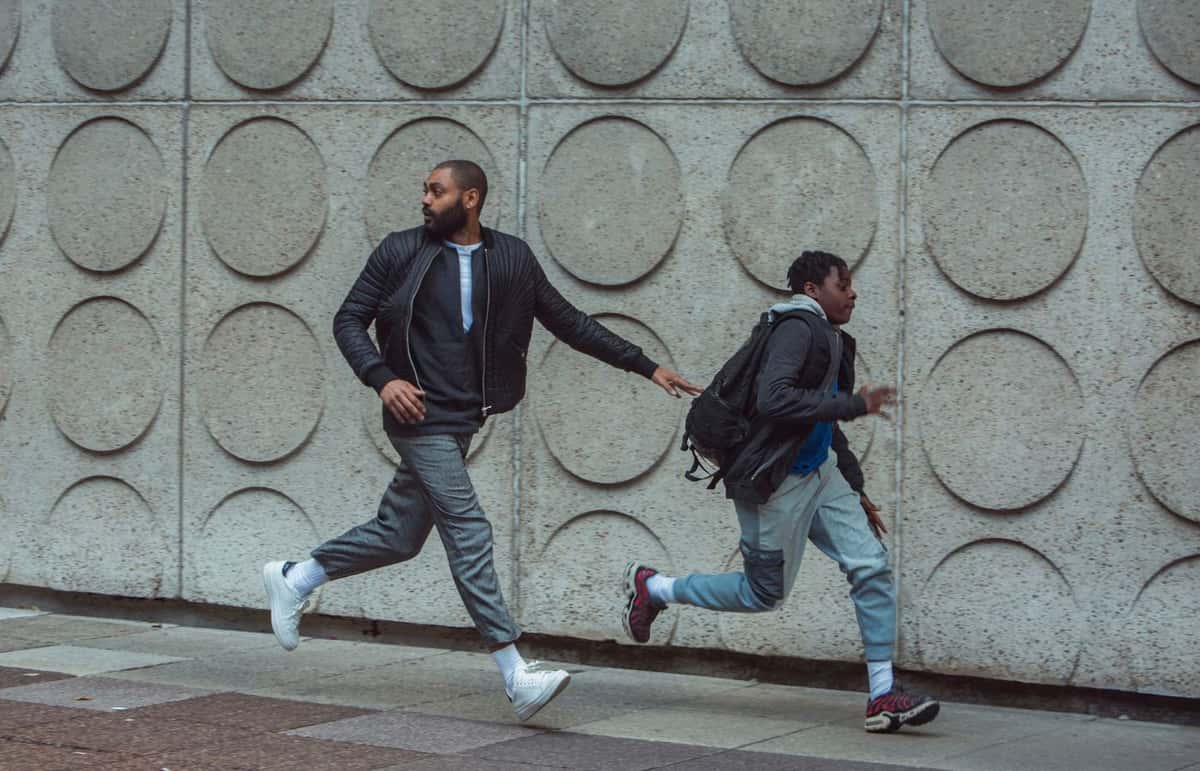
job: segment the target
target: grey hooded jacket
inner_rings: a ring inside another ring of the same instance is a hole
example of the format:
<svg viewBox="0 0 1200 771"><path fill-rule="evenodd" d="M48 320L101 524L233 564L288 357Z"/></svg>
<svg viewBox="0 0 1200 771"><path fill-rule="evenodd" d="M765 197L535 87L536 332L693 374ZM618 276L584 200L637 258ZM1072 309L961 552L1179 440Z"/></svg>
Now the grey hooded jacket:
<svg viewBox="0 0 1200 771"><path fill-rule="evenodd" d="M852 488L861 493L864 485L863 475L857 459L836 422L852 420L867 413L865 400L854 392L855 339L830 324L818 304L804 294L771 307L772 316L802 309L806 314L792 314L780 320L777 328L771 333L756 384L755 409L749 440L739 449L724 476L727 497L754 503L765 503L785 479L799 449L817 422L835 422L832 444L840 470ZM839 392L829 393L835 371Z"/></svg>

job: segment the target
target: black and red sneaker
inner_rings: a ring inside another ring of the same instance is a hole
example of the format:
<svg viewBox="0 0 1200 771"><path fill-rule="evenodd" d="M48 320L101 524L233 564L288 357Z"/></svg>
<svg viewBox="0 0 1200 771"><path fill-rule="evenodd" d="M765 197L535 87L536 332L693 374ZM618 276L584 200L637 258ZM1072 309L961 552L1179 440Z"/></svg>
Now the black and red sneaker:
<svg viewBox="0 0 1200 771"><path fill-rule="evenodd" d="M627 602L623 617L624 628L630 638L639 643L649 642L652 623L663 609L652 601L646 583L649 578L656 575L658 571L637 562L631 562L627 565L624 575L624 586Z"/></svg>
<svg viewBox="0 0 1200 771"><path fill-rule="evenodd" d="M894 732L904 725L918 726L930 722L939 714L940 703L928 696L907 693L898 685L894 685L891 691L868 702L864 728L869 732Z"/></svg>

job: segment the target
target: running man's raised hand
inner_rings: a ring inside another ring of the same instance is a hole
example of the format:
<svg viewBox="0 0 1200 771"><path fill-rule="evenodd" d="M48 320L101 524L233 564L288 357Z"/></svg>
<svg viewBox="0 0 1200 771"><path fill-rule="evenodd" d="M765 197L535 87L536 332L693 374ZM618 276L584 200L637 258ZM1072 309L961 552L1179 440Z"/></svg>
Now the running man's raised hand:
<svg viewBox="0 0 1200 771"><path fill-rule="evenodd" d="M683 392L694 396L700 394L704 389L691 383L674 371L660 366L653 373L651 380L666 391L670 395L680 399Z"/></svg>

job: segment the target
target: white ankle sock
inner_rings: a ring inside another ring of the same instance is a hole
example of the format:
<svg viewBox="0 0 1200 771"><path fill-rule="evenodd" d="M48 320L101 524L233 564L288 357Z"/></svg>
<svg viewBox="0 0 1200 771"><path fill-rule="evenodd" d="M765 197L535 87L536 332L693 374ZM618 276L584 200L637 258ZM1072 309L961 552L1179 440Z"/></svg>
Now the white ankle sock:
<svg viewBox="0 0 1200 771"><path fill-rule="evenodd" d="M868 661L867 664L869 676L870 698L874 699L887 693L893 688L894 680L892 661Z"/></svg>
<svg viewBox="0 0 1200 771"><path fill-rule="evenodd" d="M673 589L675 578L658 573L652 576L646 581L646 585L653 603L664 607L675 600Z"/></svg>
<svg viewBox="0 0 1200 771"><path fill-rule="evenodd" d="M491 653L504 679L506 690L511 696L512 682L516 670L525 664L515 644L510 644Z"/></svg>
<svg viewBox="0 0 1200 771"><path fill-rule="evenodd" d="M320 563L311 558L294 564L286 571L285 580L301 597L305 597L317 588L330 580Z"/></svg>

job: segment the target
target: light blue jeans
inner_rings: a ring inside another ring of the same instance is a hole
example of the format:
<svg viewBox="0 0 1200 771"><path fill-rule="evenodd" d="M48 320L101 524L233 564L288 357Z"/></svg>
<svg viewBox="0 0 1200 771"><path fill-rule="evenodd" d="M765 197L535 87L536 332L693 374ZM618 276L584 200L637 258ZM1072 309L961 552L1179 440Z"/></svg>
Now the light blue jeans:
<svg viewBox="0 0 1200 771"><path fill-rule="evenodd" d="M850 591L868 661L892 660L896 628L896 599L888 551L870 529L858 495L843 478L832 455L817 471L802 477L791 474L767 502L759 505L734 501L742 533L740 547L744 563L744 571L721 574L692 574L674 582L675 601L713 610L741 612L762 612L778 608L793 588L807 539L839 564L851 587Z"/></svg>

